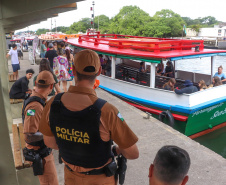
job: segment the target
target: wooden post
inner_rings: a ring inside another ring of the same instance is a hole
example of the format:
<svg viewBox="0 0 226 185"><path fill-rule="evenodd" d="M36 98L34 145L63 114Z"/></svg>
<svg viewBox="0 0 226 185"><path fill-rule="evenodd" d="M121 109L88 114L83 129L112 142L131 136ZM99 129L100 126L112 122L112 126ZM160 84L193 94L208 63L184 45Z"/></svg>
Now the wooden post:
<svg viewBox="0 0 226 185"><path fill-rule="evenodd" d="M111 69L111 78L114 79L115 79L115 75L116 63L116 57L112 57L112 61L110 62L112 62Z"/></svg>
<svg viewBox="0 0 226 185"><path fill-rule="evenodd" d="M150 87L153 88L155 87L155 63L151 63L150 68Z"/></svg>

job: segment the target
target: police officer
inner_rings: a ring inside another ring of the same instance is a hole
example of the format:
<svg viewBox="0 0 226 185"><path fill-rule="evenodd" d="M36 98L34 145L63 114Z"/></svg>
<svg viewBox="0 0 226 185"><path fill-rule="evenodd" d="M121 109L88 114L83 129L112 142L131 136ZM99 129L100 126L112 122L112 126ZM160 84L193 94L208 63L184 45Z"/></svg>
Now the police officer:
<svg viewBox="0 0 226 185"><path fill-rule="evenodd" d="M39 180L41 185L58 185L57 175L52 152L51 151L52 149L46 147L44 143L43 136L39 131L39 123L45 102L49 93L53 90L53 85L55 82L53 76L49 71L42 71L38 76L36 82L36 89L32 91L31 95L25 99L22 111L22 118L24 125L24 134L26 145L24 150L24 154L25 160L33 163L33 169L34 175L38 175Z"/></svg>
<svg viewBox="0 0 226 185"><path fill-rule="evenodd" d="M101 72L101 67L98 54L91 50L83 50L76 54L75 57L73 69L73 73L75 77L75 86L70 86L70 87L67 93L57 95L48 101L44 109L40 123L40 132L43 133L45 142L48 147L55 149L59 149L59 152L65 165L65 185L79 184L80 185L89 185L93 184L97 185L101 185L105 184L112 185L116 184L114 177L116 169L116 164L112 155L111 149L112 139L117 145L115 149L117 154L122 154L129 159L134 159L138 158L139 154L136 144L138 139L128 126L118 110L112 105L104 100L98 98L93 88L96 78Z"/></svg>

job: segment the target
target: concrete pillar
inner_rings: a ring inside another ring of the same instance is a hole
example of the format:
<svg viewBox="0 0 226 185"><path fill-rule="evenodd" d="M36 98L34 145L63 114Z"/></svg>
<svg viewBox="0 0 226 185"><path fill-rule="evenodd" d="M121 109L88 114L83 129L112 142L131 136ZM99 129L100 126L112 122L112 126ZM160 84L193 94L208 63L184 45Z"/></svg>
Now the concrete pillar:
<svg viewBox="0 0 226 185"><path fill-rule="evenodd" d="M112 57L112 61L111 70L111 78L114 79L115 79L115 75L116 61L116 57Z"/></svg>
<svg viewBox="0 0 226 185"><path fill-rule="evenodd" d="M156 68L155 67L155 63L151 63L150 68L150 87L153 88L155 87L155 75L156 71L155 73Z"/></svg>
<svg viewBox="0 0 226 185"><path fill-rule="evenodd" d="M6 112L10 109L9 103L8 86L8 68L6 71L7 62L5 56L6 52L5 43L5 35L2 24L2 21L0 21L0 79L1 77L0 84L0 116L1 120L0 123L0 155L1 153L0 162L0 184L11 185L18 185L15 167L13 157L10 140L7 116Z"/></svg>
<svg viewBox="0 0 226 185"><path fill-rule="evenodd" d="M0 76L2 85L2 89L4 97L4 104L6 112L8 126L10 131L11 132L13 120L12 118L10 105L9 94L9 87L8 70L8 63L6 57L7 52L6 47L6 42L5 33L2 24L0 23L1 24L0 27Z"/></svg>

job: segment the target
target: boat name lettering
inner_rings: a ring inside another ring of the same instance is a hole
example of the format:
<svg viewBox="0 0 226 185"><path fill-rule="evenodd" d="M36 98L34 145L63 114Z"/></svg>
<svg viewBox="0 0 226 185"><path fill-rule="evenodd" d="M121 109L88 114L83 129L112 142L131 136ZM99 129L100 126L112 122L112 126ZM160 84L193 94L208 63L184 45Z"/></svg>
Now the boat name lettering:
<svg viewBox="0 0 226 185"><path fill-rule="evenodd" d="M192 116L193 117L200 114L207 112L209 113L211 111L217 108L222 106L224 103L220 103L220 104L214 106L201 110L198 111L193 113Z"/></svg>
<svg viewBox="0 0 226 185"><path fill-rule="evenodd" d="M212 117L210 118L211 120L222 115L226 114L226 107L225 110L221 111L216 111Z"/></svg>

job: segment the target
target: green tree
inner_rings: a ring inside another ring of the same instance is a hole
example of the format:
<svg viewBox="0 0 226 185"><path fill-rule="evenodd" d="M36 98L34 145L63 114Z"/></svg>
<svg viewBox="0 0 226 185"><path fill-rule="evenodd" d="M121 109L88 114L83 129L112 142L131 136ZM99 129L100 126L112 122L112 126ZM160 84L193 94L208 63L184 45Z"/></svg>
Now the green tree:
<svg viewBox="0 0 226 185"><path fill-rule="evenodd" d="M107 33L109 31L109 27L110 21L109 17L108 17L105 15L98 15L100 16L96 16L94 19L94 25L96 30L98 31L98 24L99 26L99 31L102 33Z"/></svg>
<svg viewBox="0 0 226 185"><path fill-rule="evenodd" d="M203 24L207 24L209 26L213 26L213 25L218 23L218 22L215 17L209 16L205 17L204 16L201 20L202 25Z"/></svg>
<svg viewBox="0 0 226 185"><path fill-rule="evenodd" d="M46 34L44 33L51 31L49 29L41 28L43 29L38 29L36 32L37 35Z"/></svg>
<svg viewBox="0 0 226 185"><path fill-rule="evenodd" d="M212 27L216 24L219 24L219 22L216 18L211 16L206 16L208 17L199 17L195 19L192 19L188 17L182 17L182 18L185 22L187 26L195 28L198 25L201 27L199 28L204 27Z"/></svg>
<svg viewBox="0 0 226 185"><path fill-rule="evenodd" d="M181 17L180 15L176 13L171 10L165 9L162 10L157 12L156 13L153 17L154 20L153 21L148 23L146 26L145 36L162 37L172 37L181 36L182 34L183 28L183 24L184 26L185 22Z"/></svg>
<svg viewBox="0 0 226 185"><path fill-rule="evenodd" d="M69 31L65 32L68 34L75 34L79 32L81 32L85 33L88 28L91 28L91 18L82 18L80 21L76 22L75 22L69 27Z"/></svg>
<svg viewBox="0 0 226 185"><path fill-rule="evenodd" d="M195 36L197 36L200 30L201 26L198 24L194 25L191 25L190 28L195 31L196 31L197 35Z"/></svg>
<svg viewBox="0 0 226 185"><path fill-rule="evenodd" d="M69 31L69 27L62 26L58 26L58 27L52 29L52 32L55 32L57 30L57 32L67 33L65 32ZM57 28L58 29L56 29L56 28Z"/></svg>
<svg viewBox="0 0 226 185"><path fill-rule="evenodd" d="M133 35L142 36L144 33L145 29L145 25L151 21L152 20L148 13L145 12L138 7L136 6L124 6L116 16L111 19L111 22L109 26L109 30L108 33L117 34Z"/></svg>
<svg viewBox="0 0 226 185"><path fill-rule="evenodd" d="M189 17L182 17L182 18L186 24L186 26L189 26L194 24L194 20Z"/></svg>

